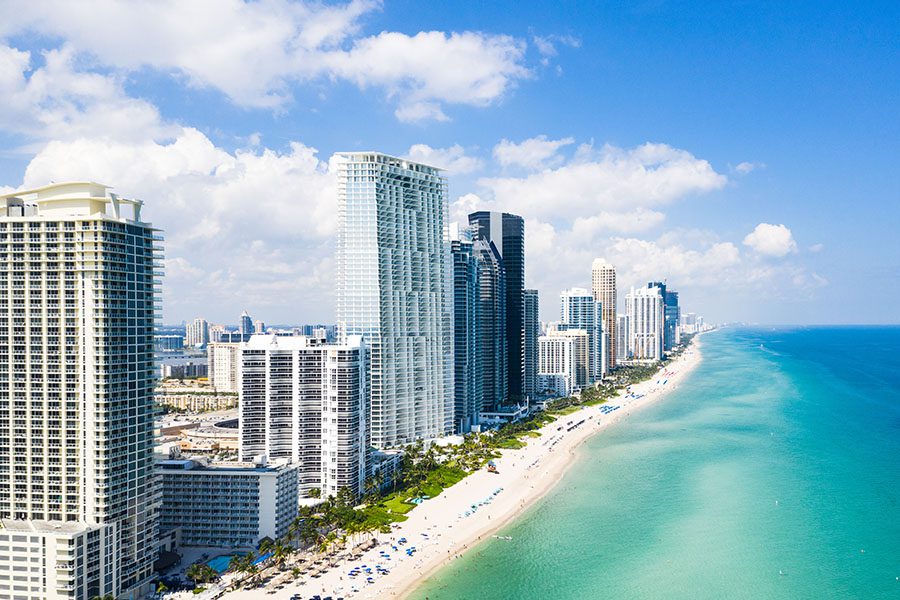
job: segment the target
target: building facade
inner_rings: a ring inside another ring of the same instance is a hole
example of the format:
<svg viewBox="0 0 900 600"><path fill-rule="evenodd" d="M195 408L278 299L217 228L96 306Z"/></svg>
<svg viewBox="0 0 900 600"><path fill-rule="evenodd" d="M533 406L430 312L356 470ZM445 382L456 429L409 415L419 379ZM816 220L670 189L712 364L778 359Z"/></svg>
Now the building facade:
<svg viewBox="0 0 900 600"><path fill-rule="evenodd" d="M214 342L207 345L207 358L209 382L216 391L236 393L240 390L240 343L228 343Z"/></svg>
<svg viewBox="0 0 900 600"><path fill-rule="evenodd" d="M626 308L631 329L630 334L629 348L632 360L645 361L656 361L664 359L664 302L659 287L655 286L643 288L633 289L626 297Z"/></svg>
<svg viewBox="0 0 900 600"><path fill-rule="evenodd" d="M119 198L106 186L90 182L59 183L0 196L0 480L0 595L31 600L66 599L86 600L94 596L139 597L148 591L155 554L157 519L152 463L154 415L154 327L158 306L159 238L150 224L141 220L141 202Z"/></svg>
<svg viewBox="0 0 900 600"><path fill-rule="evenodd" d="M493 244L499 254L505 274L506 300L507 386L508 400L516 404L525 398L524 387L525 372L524 367L524 318L525 242L524 221L522 217L507 213L481 211L469 214L469 224L475 227L477 238Z"/></svg>
<svg viewBox="0 0 900 600"><path fill-rule="evenodd" d="M599 257L592 262L592 293L594 297L602 305L602 323L605 330L606 341L607 370L615 367L618 354L617 345L616 322L617 309L616 272L614 267Z"/></svg>
<svg viewBox="0 0 900 600"><path fill-rule="evenodd" d="M197 318L186 325L186 329L185 342L187 346L205 348L209 341L209 324L205 319Z"/></svg>
<svg viewBox="0 0 900 600"><path fill-rule="evenodd" d="M602 306L588 290L580 288L571 288L560 293L561 316L560 325L564 328L585 330L588 335L588 383L600 381L606 372L604 336Z"/></svg>
<svg viewBox="0 0 900 600"><path fill-rule="evenodd" d="M210 463L200 458L157 460L155 471L161 495L159 526L162 533L180 528L180 545L205 547L254 549L262 538L276 539L286 535L289 526L298 514L298 487L297 466L285 460L272 463L234 462Z"/></svg>
<svg viewBox="0 0 900 600"><path fill-rule="evenodd" d="M369 415L372 446L381 450L423 439L441 436L452 431L454 418L451 274L446 180L437 168L378 153L340 153L338 160L338 217L336 309L339 341L361 335L369 351Z"/></svg>
<svg viewBox="0 0 900 600"><path fill-rule="evenodd" d="M541 329L539 313L539 294L537 289L524 289L523 294L524 334L523 338L524 344L524 384L523 391L526 398L533 399L537 397L538 391L538 380L537 380L539 361L538 339L541 333Z"/></svg>
<svg viewBox="0 0 900 600"><path fill-rule="evenodd" d="M567 396L587 385L588 365L588 333L583 330L560 330L552 326L544 336L539 337L539 380L544 382L544 387L541 391L542 395Z"/></svg>
<svg viewBox="0 0 900 600"><path fill-rule="evenodd" d="M631 351L630 346L631 336L630 331L631 331L629 314L621 314L617 316L616 334L617 338L616 340L617 362L621 363L630 360L631 356Z"/></svg>
<svg viewBox="0 0 900 600"><path fill-rule="evenodd" d="M248 336L254 333L254 325L252 317L246 311L242 311L239 322L239 332L242 336ZM242 339L246 342L246 337Z"/></svg>
<svg viewBox="0 0 900 600"><path fill-rule="evenodd" d="M679 330L680 318L679 296L677 291L670 290L666 290L665 295L665 349L668 353L672 348L680 342Z"/></svg>
<svg viewBox="0 0 900 600"><path fill-rule="evenodd" d="M356 495L362 494L366 468L366 348L359 336L351 336L344 345L319 344L316 339L298 336L255 335L241 346L241 382L239 408L239 453L242 460L256 460L262 456L272 459L288 459L298 465L298 483L301 497L307 497L314 488L320 490L322 497L335 496L340 488L347 487Z"/></svg>
<svg viewBox="0 0 900 600"><path fill-rule="evenodd" d="M451 252L453 268L454 361L454 429L456 433L466 433L479 424L479 416L483 407L483 391L481 374L482 360L478 338L478 259L475 255L472 240L456 239L451 242Z"/></svg>

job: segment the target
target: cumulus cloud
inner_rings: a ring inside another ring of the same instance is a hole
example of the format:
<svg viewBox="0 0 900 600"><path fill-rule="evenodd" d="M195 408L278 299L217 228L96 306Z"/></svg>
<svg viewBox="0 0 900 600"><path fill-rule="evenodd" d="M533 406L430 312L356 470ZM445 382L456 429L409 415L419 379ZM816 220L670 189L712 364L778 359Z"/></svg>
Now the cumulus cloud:
<svg viewBox="0 0 900 600"><path fill-rule="evenodd" d="M753 231L744 238L743 243L762 255L773 257L782 257L797 251L797 245L793 238L791 230L782 224L776 225L761 222Z"/></svg>
<svg viewBox="0 0 900 600"><path fill-rule="evenodd" d="M433 148L425 144L414 144L405 155L411 160L447 170L450 175L457 175L470 173L482 167L482 163L479 158L466 155L465 150L461 145L456 144L447 148Z"/></svg>
<svg viewBox="0 0 900 600"><path fill-rule="evenodd" d="M560 149L574 143L574 138L569 137L557 140L548 139L546 135L541 135L516 143L503 138L494 148L493 153L494 159L503 167L515 166L535 170L541 169L545 167L558 165L563 159L557 154Z"/></svg>
<svg viewBox="0 0 900 600"><path fill-rule="evenodd" d="M243 298L248 305L283 308L287 299L299 310L316 310L331 297L332 238L336 227L336 183L330 163L319 159L315 149L296 142L282 153L266 148L228 152L214 145L203 133L185 127L170 141L118 141L105 138L50 142L32 159L25 173L24 186L40 186L52 180L91 179L116 186L116 191L126 197L138 196L146 202L144 216L165 232L166 259L165 314L185 317L205 305L214 314L218 299ZM224 318L210 313L209 318Z"/></svg>
<svg viewBox="0 0 900 600"><path fill-rule="evenodd" d="M631 149L625 149L607 145L598 151L583 146L572 160L555 168L531 173L523 177L480 178L479 183L487 192L494 206L550 220L561 214L592 215L601 210L628 211L636 206L649 207L663 205L692 194L707 192L723 188L728 178L716 172L710 164L686 151L663 144L648 143Z"/></svg>
<svg viewBox="0 0 900 600"><path fill-rule="evenodd" d="M101 130L106 136L132 140L169 135L175 131L163 123L155 106L145 101L126 96L119 77L81 71L75 68L75 51L69 46L42 52L38 58L26 51L21 51L6 45L0 45L0 94L3 98L0 108L0 129L35 139L72 139L82 136L94 135Z"/></svg>
<svg viewBox="0 0 900 600"><path fill-rule="evenodd" d="M100 65L128 74L147 68L179 76L190 86L218 89L239 106L269 108L284 107L292 98L292 83L334 79L349 81L361 88L378 88L397 104L396 116L404 121L447 120L443 104L486 106L500 99L521 80L532 75L525 63L526 42L510 36L467 31L450 33L431 31L411 35L386 31L373 36L360 36L360 19L380 7L380 1L358 0L336 5L285 0L246 2L239 0L140 0L133 2L110 0L93 4L88 11L82 4L59 0L36 3L25 0L11 0L0 5L0 38L25 30L63 40L66 47ZM96 23L104 23L102 34L97 35ZM21 63L22 57L5 57Z"/></svg>

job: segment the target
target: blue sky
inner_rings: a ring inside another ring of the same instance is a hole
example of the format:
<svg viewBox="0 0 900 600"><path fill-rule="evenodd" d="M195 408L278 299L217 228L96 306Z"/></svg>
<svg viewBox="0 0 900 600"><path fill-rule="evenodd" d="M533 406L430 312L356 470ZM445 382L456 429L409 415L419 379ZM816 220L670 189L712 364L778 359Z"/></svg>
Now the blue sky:
<svg viewBox="0 0 900 600"><path fill-rule="evenodd" d="M335 196L329 158L339 150L375 149L447 167L454 219L474 208L509 210L527 218L527 281L542 293L542 317L556 318L559 289L588 285L591 258L600 255L618 266L622 288L661 277L681 292L683 306L715 320L804 323L900 322L900 307L883 299L900 295L900 258L897 244L900 152L900 4L814 2L456 3L370 2L303 4L284 0L143 3L5 2L0 12L0 186L14 188L70 178L99 180L147 202L146 215L167 234L166 322L201 316L232 323L243 308L269 322L331 321Z"/></svg>

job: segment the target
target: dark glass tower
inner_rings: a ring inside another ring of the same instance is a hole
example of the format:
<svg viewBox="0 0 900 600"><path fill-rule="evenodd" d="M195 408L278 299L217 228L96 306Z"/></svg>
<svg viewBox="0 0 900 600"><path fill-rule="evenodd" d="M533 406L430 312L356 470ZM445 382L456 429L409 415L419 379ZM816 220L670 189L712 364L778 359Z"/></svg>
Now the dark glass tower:
<svg viewBox="0 0 900 600"><path fill-rule="evenodd" d="M677 291L665 291L665 350L668 351L672 349L676 342L676 330L680 321L680 310Z"/></svg>
<svg viewBox="0 0 900 600"><path fill-rule="evenodd" d="M525 265L524 221L522 217L507 213L480 211L469 214L469 224L477 227L477 238L493 243L500 255L506 276L506 329L508 392L510 401L517 402L525 399L525 361L523 293L524 289Z"/></svg>
<svg viewBox="0 0 900 600"><path fill-rule="evenodd" d="M535 399L538 391L537 377L539 357L538 338L540 334L539 307L539 300L538 289L525 289L523 293L524 327L524 394L527 398Z"/></svg>

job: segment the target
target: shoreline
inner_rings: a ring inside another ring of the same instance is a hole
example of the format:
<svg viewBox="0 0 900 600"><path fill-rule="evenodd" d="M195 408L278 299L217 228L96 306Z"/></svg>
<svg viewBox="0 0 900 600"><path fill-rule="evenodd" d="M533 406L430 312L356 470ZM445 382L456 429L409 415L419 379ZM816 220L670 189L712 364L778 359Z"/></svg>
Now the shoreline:
<svg viewBox="0 0 900 600"><path fill-rule="evenodd" d="M377 534L378 544L355 561L339 560L336 566L317 579L306 577L279 590L245 590L227 593L226 598L255 598L263 595L278 599L289 599L294 593L306 598L316 594L365 599L387 598L406 599L429 577L488 539L498 530L513 521L556 486L582 454L581 446L585 441L640 409L655 403L677 388L682 381L702 360L699 334L679 357L667 365L649 380L631 386L631 394L623 391L603 404L582 408L570 414L561 416L537 431L541 436L529 440L524 449L502 450L502 457L495 460L499 474L490 474L483 468L408 513L408 520L397 524L390 533ZM349 570L364 565L372 568L373 583L366 583L367 574L350 578ZM376 574L375 564L390 569L390 574ZM404 551L412 546L417 549L410 557ZM397 544L402 537L409 541L404 545ZM611 406L618 406L618 410L608 411Z"/></svg>

